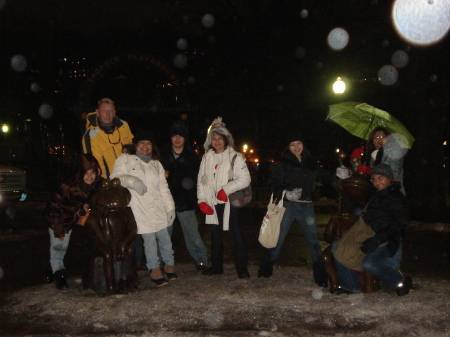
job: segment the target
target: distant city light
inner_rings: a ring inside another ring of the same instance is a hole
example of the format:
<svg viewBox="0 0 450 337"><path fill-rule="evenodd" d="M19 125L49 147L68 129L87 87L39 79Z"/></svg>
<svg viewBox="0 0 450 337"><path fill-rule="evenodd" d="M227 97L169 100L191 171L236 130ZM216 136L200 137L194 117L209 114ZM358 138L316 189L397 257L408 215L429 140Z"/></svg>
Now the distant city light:
<svg viewBox="0 0 450 337"><path fill-rule="evenodd" d="M8 125L4 124L3 124L1 128L2 132L5 133L9 132L9 128Z"/></svg>

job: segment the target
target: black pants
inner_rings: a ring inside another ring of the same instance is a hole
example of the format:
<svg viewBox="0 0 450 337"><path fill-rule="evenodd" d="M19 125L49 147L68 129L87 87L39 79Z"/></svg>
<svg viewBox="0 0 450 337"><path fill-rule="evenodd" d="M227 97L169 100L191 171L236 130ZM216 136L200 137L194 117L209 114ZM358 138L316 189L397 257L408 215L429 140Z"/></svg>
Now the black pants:
<svg viewBox="0 0 450 337"><path fill-rule="evenodd" d="M239 214L240 210L232 207L230 207L229 230L231 231L232 241L232 247L236 270L239 273L247 272L247 255L245 245L239 225ZM214 206L219 220L219 225L210 225L211 231L211 261L213 269L223 270L223 215L225 207L225 204L219 204Z"/></svg>

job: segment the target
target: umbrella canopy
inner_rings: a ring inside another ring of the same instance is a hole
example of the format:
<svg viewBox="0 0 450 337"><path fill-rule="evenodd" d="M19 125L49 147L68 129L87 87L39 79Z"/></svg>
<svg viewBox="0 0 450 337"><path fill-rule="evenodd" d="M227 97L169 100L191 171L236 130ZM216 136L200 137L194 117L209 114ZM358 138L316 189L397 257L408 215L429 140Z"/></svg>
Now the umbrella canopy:
<svg viewBox="0 0 450 337"><path fill-rule="evenodd" d="M386 111L374 107L366 103L348 102L341 102L343 103L334 104L329 106L329 113L326 120L330 120L335 122L353 135L367 140L373 129L379 126L386 128L395 138L402 148L411 148L415 140L411 134L402 123Z"/></svg>

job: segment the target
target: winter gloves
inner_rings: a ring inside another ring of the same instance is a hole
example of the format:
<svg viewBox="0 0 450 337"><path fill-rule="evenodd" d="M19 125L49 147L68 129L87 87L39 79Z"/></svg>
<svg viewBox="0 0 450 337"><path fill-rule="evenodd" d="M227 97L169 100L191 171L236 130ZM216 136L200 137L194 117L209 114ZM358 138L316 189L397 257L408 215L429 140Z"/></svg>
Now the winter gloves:
<svg viewBox="0 0 450 337"><path fill-rule="evenodd" d="M147 192L147 188L143 181L139 179L133 183L133 188L138 194L142 196Z"/></svg>
<svg viewBox="0 0 450 337"><path fill-rule="evenodd" d="M371 237L371 238L365 240L360 248L361 250L364 254L368 254L373 252L378 248L380 244L380 240L379 239L375 237Z"/></svg>
<svg viewBox="0 0 450 337"><path fill-rule="evenodd" d="M291 201L296 201L300 200L302 193L302 188L296 188L291 191L287 191L286 194L285 193L287 199Z"/></svg>
<svg viewBox="0 0 450 337"><path fill-rule="evenodd" d="M214 214L214 210L206 203L204 202L202 202L198 204L201 212L207 215L211 215Z"/></svg>
<svg viewBox="0 0 450 337"><path fill-rule="evenodd" d="M217 199L221 201L226 202L228 201L228 199L227 195L223 189L222 189L218 192L217 197Z"/></svg>
<svg viewBox="0 0 450 337"><path fill-rule="evenodd" d="M172 225L175 219L175 210L172 210L166 213L167 215L167 219L169 226L173 226Z"/></svg>
<svg viewBox="0 0 450 337"><path fill-rule="evenodd" d="M343 180L349 178L350 176L349 169L344 166L341 166L336 169L336 176L341 179Z"/></svg>

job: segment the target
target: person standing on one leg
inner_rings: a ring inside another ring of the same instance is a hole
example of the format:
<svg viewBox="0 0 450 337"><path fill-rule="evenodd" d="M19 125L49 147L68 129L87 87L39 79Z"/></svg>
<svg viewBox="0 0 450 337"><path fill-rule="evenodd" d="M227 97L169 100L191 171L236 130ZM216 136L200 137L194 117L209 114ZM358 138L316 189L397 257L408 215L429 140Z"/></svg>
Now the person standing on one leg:
<svg viewBox="0 0 450 337"><path fill-rule="evenodd" d="M68 247L73 226L79 221L82 216L85 216L89 209L89 199L95 190L101 180L101 172L99 164L92 154L82 154L79 159L77 171L74 177L68 181L60 185L56 194L48 204L45 211L46 217L49 222L50 246L50 264L47 268L47 274L46 279L49 284L55 280L57 289L68 289L66 270L64 264L64 258Z"/></svg>
<svg viewBox="0 0 450 337"><path fill-rule="evenodd" d="M206 270L208 263L207 251L200 234L198 230L198 223L196 214L197 204L197 179L200 163L200 159L196 152L189 147L188 141L188 130L183 124L176 124L171 127L170 131L171 147L162 153L161 162L166 172L168 185L175 202L176 213L182 229L186 244L187 249L193 260L196 267L200 270ZM170 236L172 235L173 225L168 228Z"/></svg>
<svg viewBox="0 0 450 337"><path fill-rule="evenodd" d="M281 160L275 162L272 169L272 174L269 180L269 186L275 198L281 199L283 190L287 190L283 204L286 209L280 225L280 234L276 248L266 249L259 268L258 277L270 277L273 271L273 267L280 253L284 241L293 222L297 220L308 245L313 267L314 280L319 286L327 287L328 279L321 258L322 250L318 239L316 218L312 200L312 196L317 181L325 184L335 183L337 174L340 179L345 179L349 177L348 168L339 168L335 171L328 171L321 168L313 159L304 145L301 132L295 129L288 132L286 139L287 147L283 153Z"/></svg>
<svg viewBox="0 0 450 337"><path fill-rule="evenodd" d="M239 214L240 210L230 206L229 195L248 186L251 181L249 170L242 154L238 153L234 150L234 140L230 132L222 121L220 116L213 121L206 139L204 146L206 152L202 159L198 176L197 189L198 204L201 211L206 214L206 223L211 227L211 267L203 271L203 275L214 275L223 274L223 231L231 230L234 260L236 269L239 278L250 278L247 266L247 254L240 227ZM236 157L232 170L232 159Z"/></svg>

